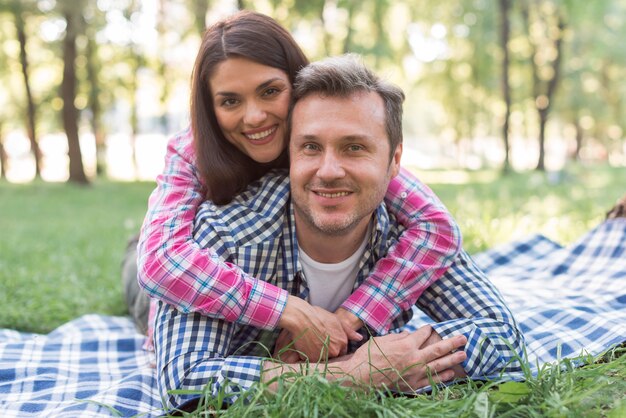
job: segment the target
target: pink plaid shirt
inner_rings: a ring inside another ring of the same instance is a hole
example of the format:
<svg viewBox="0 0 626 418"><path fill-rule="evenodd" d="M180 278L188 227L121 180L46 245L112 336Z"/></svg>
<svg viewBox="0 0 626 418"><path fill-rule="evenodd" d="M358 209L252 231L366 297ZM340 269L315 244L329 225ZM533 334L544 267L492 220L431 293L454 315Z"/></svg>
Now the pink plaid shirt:
<svg viewBox="0 0 626 418"><path fill-rule="evenodd" d="M286 304L288 295L285 290L246 274L233 264L220 262L209 256L211 249L200 248L193 239L194 218L198 207L204 199L196 168L191 129L172 137L168 144L164 171L157 179L157 186L151 195L138 246L138 280L150 296L170 304L185 313L195 311L206 316L266 329L275 329ZM406 229L384 259L380 259L369 276L342 305L379 334L387 332L394 318L402 312L409 309L426 289L445 272L461 249L460 230L448 211L430 189L409 172L403 169L390 185L385 200L389 210ZM232 301L247 301L243 305Z"/></svg>

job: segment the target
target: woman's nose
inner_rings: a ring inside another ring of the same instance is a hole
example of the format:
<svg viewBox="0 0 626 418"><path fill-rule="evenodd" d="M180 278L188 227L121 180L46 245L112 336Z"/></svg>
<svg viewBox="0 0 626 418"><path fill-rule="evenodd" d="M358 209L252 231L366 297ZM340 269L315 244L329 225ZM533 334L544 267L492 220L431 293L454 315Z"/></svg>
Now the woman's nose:
<svg viewBox="0 0 626 418"><path fill-rule="evenodd" d="M263 108L257 104L253 102L254 103L249 103L246 107L244 118L244 124L251 126L258 126L264 122L267 116L267 115Z"/></svg>

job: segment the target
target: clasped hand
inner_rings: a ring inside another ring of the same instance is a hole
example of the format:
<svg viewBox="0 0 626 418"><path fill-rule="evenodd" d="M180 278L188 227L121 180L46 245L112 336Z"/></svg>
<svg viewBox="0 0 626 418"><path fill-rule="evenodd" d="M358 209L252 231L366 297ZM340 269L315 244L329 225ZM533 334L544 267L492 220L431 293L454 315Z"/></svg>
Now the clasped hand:
<svg viewBox="0 0 626 418"><path fill-rule="evenodd" d="M308 360L312 362L316 362L346 354L349 341L360 341L363 337L355 330L362 326L361 321L354 315L340 308L336 313L332 313L322 308L312 305L301 299L290 296L286 307L279 324L283 329L280 334L275 347L274 356L284 362L293 362L301 360Z"/></svg>

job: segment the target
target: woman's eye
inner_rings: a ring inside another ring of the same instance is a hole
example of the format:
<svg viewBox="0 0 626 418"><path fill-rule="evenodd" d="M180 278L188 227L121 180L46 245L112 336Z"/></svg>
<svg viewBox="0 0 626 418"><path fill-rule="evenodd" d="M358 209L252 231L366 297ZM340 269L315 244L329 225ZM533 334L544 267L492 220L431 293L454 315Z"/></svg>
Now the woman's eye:
<svg viewBox="0 0 626 418"><path fill-rule="evenodd" d="M237 100L235 99L230 98L222 100L221 105L221 106L226 107L231 107L237 104Z"/></svg>

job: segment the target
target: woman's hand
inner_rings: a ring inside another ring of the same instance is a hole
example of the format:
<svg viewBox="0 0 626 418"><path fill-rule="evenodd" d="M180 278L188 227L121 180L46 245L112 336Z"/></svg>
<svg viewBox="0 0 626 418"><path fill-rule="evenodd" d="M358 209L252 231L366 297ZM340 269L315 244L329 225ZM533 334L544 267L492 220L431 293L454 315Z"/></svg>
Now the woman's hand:
<svg viewBox="0 0 626 418"><path fill-rule="evenodd" d="M341 316L334 314L294 296L289 296L286 307L278 324L284 329L276 345L275 354L293 341L292 349L300 353L301 359L307 359L312 362L333 358L346 353L349 340L359 341L362 337L348 325L348 320L342 321ZM286 329L290 334L283 335Z"/></svg>

